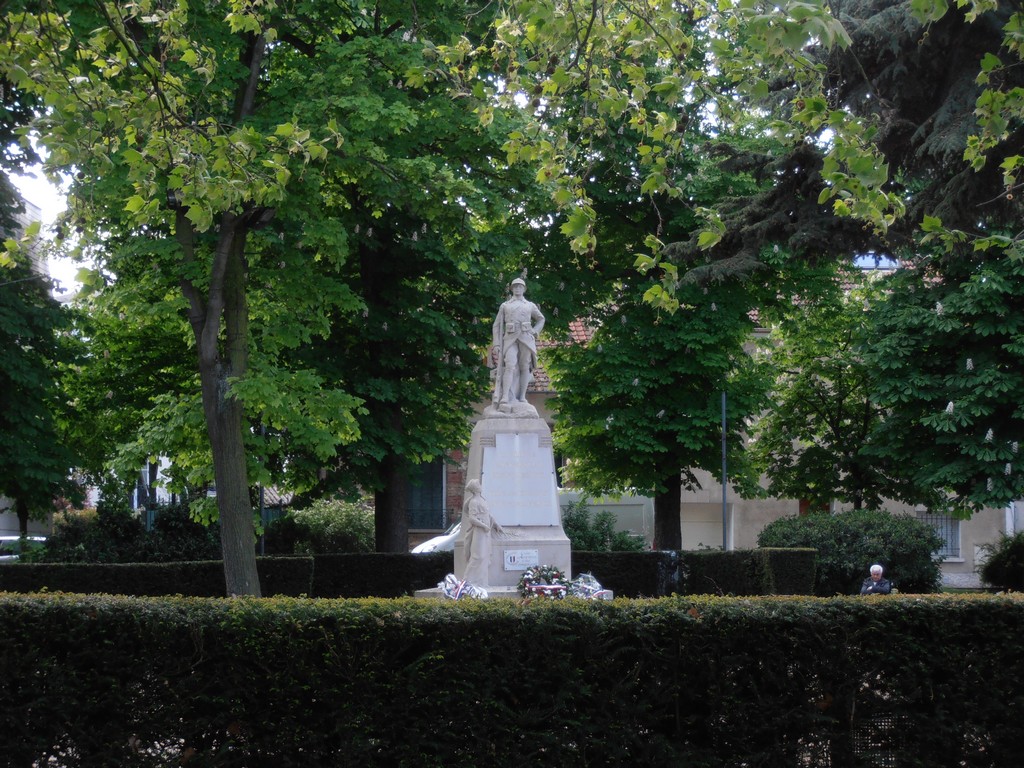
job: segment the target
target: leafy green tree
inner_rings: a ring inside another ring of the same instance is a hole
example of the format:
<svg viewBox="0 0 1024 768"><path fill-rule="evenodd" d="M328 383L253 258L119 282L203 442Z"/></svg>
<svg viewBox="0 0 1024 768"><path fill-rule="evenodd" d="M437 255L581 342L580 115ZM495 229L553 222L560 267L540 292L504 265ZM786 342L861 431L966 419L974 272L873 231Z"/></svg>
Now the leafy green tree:
<svg viewBox="0 0 1024 768"><path fill-rule="evenodd" d="M270 77L269 45L276 36L275 19L240 4L226 8L183 3L170 10L147 2L129 7L97 2L76 4L63 14L7 11L3 69L21 88L37 94L51 105L34 126L49 150L49 168L79 167L79 184L69 205L85 240L103 241L104 207L120 198L122 207L136 216L136 225L176 239L178 250L172 266L185 299L196 348L204 411L211 448L223 535L226 589L231 594L259 594L243 437L243 404L230 390L231 380L244 377L249 369L249 322L246 286L246 243L257 220L282 198L292 172L305 158L322 157L327 151L296 128L273 104L276 122L259 96L261 83ZM88 196L84 189L108 173L124 182L113 200ZM73 72L76 88L65 87Z"/></svg>
<svg viewBox="0 0 1024 768"><path fill-rule="evenodd" d="M415 111L399 103L380 113L382 82L362 76L383 61L395 40L421 41L424 50L435 35L445 40L465 23L442 2L409 8L405 3L374 2L342 7L310 2L259 5L233 0L222 4L184 3L168 8L150 1L127 6L97 2L74 3L65 14L7 11L2 70L21 87L46 99L51 108L33 124L49 151L49 168L78 168L69 215L94 257L105 258L107 234L124 232L173 242L151 265L164 284L180 289L195 351L221 525L227 590L232 594L258 594L249 493L250 473L270 472L267 463L247 461L247 450L257 443L256 419L280 435L285 431L326 465L339 443L355 437L355 398L328 386L314 370L290 371L283 364L285 353L315 335L327 335L333 311L357 308L339 271L353 249L345 223L320 216L342 185L376 187L367 212L378 219L391 207L381 190L418 190L438 207L458 208L460 187L444 167L389 155L376 139L390 131L418 131ZM397 76L386 87L405 91L426 87L426 80ZM77 87L65 88L71 72ZM404 125L394 118L404 110Z"/></svg>
<svg viewBox="0 0 1024 768"><path fill-rule="evenodd" d="M497 52L506 74L493 88L500 99L528 101L532 120L527 129L511 134L507 146L510 159L539 165L538 177L551 182L553 200L564 217L562 228L578 254L592 254L602 236L595 200L605 179L595 172L607 136L628 135L629 160L636 172L635 195L657 194L685 202L690 198L691 175L687 173L692 145L684 139L686 126L702 122L715 133L704 149L720 152L722 161L774 182L770 185L718 200L701 213L708 226L665 235L649 229L643 265L657 280L646 299L669 309L676 307L675 284L692 262L715 274L745 274L762 262L764 245L786 242L786 250L803 258L817 258L816 245L843 230L862 232L864 219L872 232L883 232L903 204L884 188L888 171L860 118L829 106L830 84L810 45L826 52L849 45L849 35L822 3L775 3L769 12L753 3L696 3L683 8L667 2L642 6L610 0L599 2L566 1L511 3L495 28L495 41L488 50ZM811 236L801 226L805 210L824 210L821 155L829 158L828 192L861 221L829 217L831 230ZM743 147L730 139L767 131L779 144L773 149ZM470 58L476 52L466 44L443 49L452 62ZM571 109L579 119L567 130L558 121ZM700 255L708 250L711 264Z"/></svg>
<svg viewBox="0 0 1024 768"><path fill-rule="evenodd" d="M870 566L875 563L883 565L886 575L901 592L937 592L941 575L935 554L943 544L941 538L932 526L907 515L895 515L883 510L857 510L838 514L818 513L779 519L768 524L758 536L758 545L762 547L805 547L818 549L814 594L826 597L838 594L857 594Z"/></svg>
<svg viewBox="0 0 1024 768"><path fill-rule="evenodd" d="M721 395L727 392L729 464L734 480L746 477L742 438L746 418L764 406L768 380L743 346L753 332L749 296L735 284L721 283L702 288L692 284L680 289L688 308L671 314L654 309L642 299L644 284L604 311L588 345L568 345L553 350L545 357L558 397L555 436L557 449L570 458L566 470L570 481L596 494L628 487L655 497L655 545L660 549L681 549L680 508L682 486L695 487L694 468L717 472L721 465Z"/></svg>
<svg viewBox="0 0 1024 768"><path fill-rule="evenodd" d="M586 188L592 224L567 213L560 231L568 237L592 237L597 247L578 260L577 273L572 274L573 261L554 267L564 291L589 300L582 318L596 330L589 344L553 350L545 358L558 396L555 440L568 462L569 479L594 493L632 488L655 497L655 545L663 549L679 549L681 488L695 486L698 467L718 475L722 459L721 398L725 390L728 402L728 464L733 482L752 494L753 482L742 446L746 418L763 407L768 379L745 349L755 328L751 311L775 301L787 255L771 248L754 280L737 268L728 277L706 259L686 263L652 259L644 251L682 238L701 227L700 209L718 200L746 194L763 182L739 168L722 168L707 152L717 130L698 116L712 105L700 91L659 134L672 148L649 143L642 153L674 158L672 167L662 164L658 173L673 176L669 186L652 183L636 160L636 142L651 138L644 117L593 135L581 128L578 115L589 107L586 93L562 97L545 120L553 131L586 143L591 152L572 169L591 181ZM691 19L686 63L699 68L712 38ZM665 64L638 52L629 67L633 81L664 74ZM664 106L662 93L636 88L634 96L651 119ZM735 143L769 149L773 144L761 134L735 137ZM664 280L672 281L672 303L666 308ZM547 68L557 77L559 63L552 61ZM673 22L680 29L688 23L683 19Z"/></svg>
<svg viewBox="0 0 1024 768"><path fill-rule="evenodd" d="M1024 426L1024 262L999 253L955 260L924 253L907 263L887 281L885 299L873 306L876 341L866 359L877 372L874 397L887 411L877 430L872 452L884 461L895 462L909 482L923 490L918 502L967 514L984 506L1001 506L1024 493L1024 462L1021 457Z"/></svg>
<svg viewBox="0 0 1024 768"><path fill-rule="evenodd" d="M1016 38L1022 19L1019 8L1007 3L980 4L845 2L835 6L854 42L848 52L832 51L828 62L837 102L877 123L876 143L891 164L893 186L906 200L907 215L894 223L877 250L899 255L903 267L892 277L874 318L876 341L866 359L879 372L872 399L886 411L870 450L879 463L890 462L922 503L966 514L985 505L1001 505L1024 492L1016 449L1021 435L1018 382L1022 373L1018 323L1020 195L1016 195L1022 145L1020 46ZM846 248L869 249L855 240L846 242Z"/></svg>
<svg viewBox="0 0 1024 768"><path fill-rule="evenodd" d="M73 356L63 368L63 394L69 404L65 430L79 457L77 471L93 485L101 485L112 471L129 481L152 459L159 455L175 459L168 471L182 475L172 489L177 492L204 485L209 479L209 446L203 439L202 413L196 397L197 375L189 349L189 329L181 311L181 300L174 301L150 283L132 278L131 266L156 258L155 250L169 243L149 239L127 243L124 263L117 260L118 246L112 243L108 261L124 278L107 286L86 291L76 298L71 310L73 325L64 339ZM176 416L173 404L190 403L186 419L179 408ZM149 427L159 422L161 430Z"/></svg>
<svg viewBox="0 0 1024 768"><path fill-rule="evenodd" d="M751 455L767 479L767 492L775 497L807 500L814 509L827 509L834 499L858 508L881 508L884 499L914 499L914 494L901 479L894 459L885 460L870 451L875 432L886 414L873 398L874 367L867 361L865 351L873 345L873 329L867 309L881 299L880 287L872 274L826 268L817 292L806 291L795 305L789 307L774 330L766 354L776 374L770 406L752 429Z"/></svg>
<svg viewBox="0 0 1024 768"><path fill-rule="evenodd" d="M360 102L352 95L352 108L368 126L361 132L352 131L346 144L348 158L323 171L324 196L318 214L336 223L345 234L350 256L340 270L359 310L332 313L330 336L299 347L294 356L363 401L355 414L360 438L340 448L332 460L296 453L289 457L289 466L310 476L324 475L310 493L369 491L375 494L376 538L378 551L408 550L406 489L411 468L466 443L472 406L484 399L487 380L479 348L490 326L480 318L490 317L500 290L498 273L505 259L527 250L525 208L536 195L537 182L506 169L500 146L510 116L499 111L485 127L463 101L452 99L446 83L425 80L419 72L432 64L433 50L419 41L382 35L357 46L341 46L324 77L351 77L366 85ZM334 108L315 99L305 106L311 119ZM453 5L436 22L459 22L461 11ZM388 165L365 163L366 156L388 157ZM391 87L404 78L416 87Z"/></svg>
<svg viewBox="0 0 1024 768"><path fill-rule="evenodd" d="M746 194L760 182L742 169L723 169L707 155L715 130L698 119L706 93L698 93L659 135L670 129L674 166L658 172L672 174L672 188L650 182L635 157L636 143L649 136L645 118L624 122L620 129L591 134L581 129L580 116L589 106L585 92L563 97L545 118L552 131L586 143L591 153L573 159L572 170L591 180L586 189L591 223L567 213L559 231L568 237L600 245L582 256L552 267L562 292L584 303L582 319L594 328L594 338L585 346L571 345L548 353L544 359L558 393L555 443L569 461L567 473L571 481L594 493L632 488L655 497L655 545L665 549L681 549L680 508L682 486L695 487L698 467L718 474L722 461L721 398L724 389L728 400L728 463L733 481L752 493L752 481L742 448L746 417L762 408L768 380L745 350L755 326L751 318L752 309L773 300L786 255L772 250L755 282L713 271L707 259L686 264L650 258L644 251L681 238L701 227L700 208L722 198ZM706 32L693 23L686 61L698 68L710 40ZM632 77L663 75L663 63L637 53L631 65ZM651 116L664 107L660 92L635 90ZM769 147L772 143L762 136L736 138L737 143ZM672 305L666 308L663 280L672 280ZM671 154L667 147L647 145L644 154ZM557 77L558 63L547 66Z"/></svg>
<svg viewBox="0 0 1024 768"><path fill-rule="evenodd" d="M58 335L66 327L67 317L49 294L51 283L33 264L38 244L35 235L39 224L24 224L25 206L7 174L21 171L39 159L32 147L17 144L17 131L30 122L38 103L32 95L14 87L11 81L0 76L0 236L7 241L0 256L0 437L0 494L13 500L21 533L26 535L29 518L42 517L52 510L55 495L72 492L67 481L73 458L62 441L59 417L61 411L55 367L63 357Z"/></svg>
<svg viewBox="0 0 1024 768"><path fill-rule="evenodd" d="M748 274L764 267L775 243L795 262L848 261L853 254L914 255L925 233L944 256L932 264L939 275L943 262L971 262L970 248L981 252L1007 249L1010 261L1017 259L1018 171L1024 164L1019 126L1024 107L1018 31L1024 18L1014 3L847 0L833 3L781 3L767 13L757 4L652 5L563 1L510 4L496 28L494 49L506 69L498 97L528 103L532 124L508 138L509 159L539 165L538 177L550 181L562 228L576 252L594 260L596 244L615 239L614 228L602 226L600 196L608 177L600 171L609 136L623 136L622 151L635 170L637 193L688 201L692 191L685 126L703 120L714 130L705 147L715 152L723 167L769 181L704 204L705 226L664 231L650 221L638 265L658 281L645 292L645 301L674 310L680 278ZM903 463L929 445L927 430L914 430L927 441L875 459ZM952 491L962 496L962 465L972 463L946 454ZM885 482L908 493L929 483L927 474L915 479L889 474ZM774 145L741 142L766 115ZM926 368L897 378L903 400L928 373ZM480 53L465 43L442 50L454 63ZM1004 496L1007 491L990 471L971 480ZM926 404L915 403L910 411L931 420ZM913 360L930 361L931 349L919 347ZM932 497L941 498L948 489L933 487ZM957 361L945 357L947 371Z"/></svg>
<svg viewBox="0 0 1024 768"><path fill-rule="evenodd" d="M66 319L59 306L49 293L50 282L22 263L0 273L0 441L0 493L13 500L22 533L26 533L30 517L42 518L53 509L53 500L58 495L70 493L69 479L75 456L64 446L57 415L61 412L56 367L61 354L57 335L65 325Z"/></svg>

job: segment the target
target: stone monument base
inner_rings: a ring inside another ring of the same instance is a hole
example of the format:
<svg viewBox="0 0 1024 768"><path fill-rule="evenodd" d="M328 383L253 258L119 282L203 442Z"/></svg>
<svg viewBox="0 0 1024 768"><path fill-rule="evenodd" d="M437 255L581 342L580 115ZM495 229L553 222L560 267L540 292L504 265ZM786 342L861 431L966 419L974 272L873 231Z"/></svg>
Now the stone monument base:
<svg viewBox="0 0 1024 768"><path fill-rule="evenodd" d="M487 585L478 585L489 591L504 588L516 589L524 571L531 566L551 565L563 570L567 579L571 578L571 545L561 526L518 526L505 528L509 532L504 535L499 534L492 537L491 552ZM455 542L454 557L455 574L464 573L466 560L463 543L461 540Z"/></svg>

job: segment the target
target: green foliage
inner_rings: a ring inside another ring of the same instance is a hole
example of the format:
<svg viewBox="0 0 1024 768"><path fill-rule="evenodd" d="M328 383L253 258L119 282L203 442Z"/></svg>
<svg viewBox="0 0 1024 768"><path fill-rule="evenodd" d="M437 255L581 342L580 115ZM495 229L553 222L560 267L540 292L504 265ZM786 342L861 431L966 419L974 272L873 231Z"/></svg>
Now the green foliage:
<svg viewBox="0 0 1024 768"><path fill-rule="evenodd" d="M626 486L651 495L661 494L682 470L693 484L692 469L701 468L716 471L721 461L721 390L728 392L729 465L733 479L740 484L750 479L740 446L745 417L763 407L768 380L743 347L753 329L747 313L752 305L743 287L734 283L681 289L692 303L674 314L657 312L634 294L610 307L587 345L569 345L551 350L544 358L559 396L555 436L557 448L572 459L566 469L573 483L597 494Z"/></svg>
<svg viewBox="0 0 1024 768"><path fill-rule="evenodd" d="M153 529L148 532L138 513L116 505L104 504L94 511L77 512L73 510L63 513L55 519L54 532L47 540L45 549L32 555L31 562L64 563L146 563L218 559L220 555L219 531L216 525L209 528L191 520L188 503L157 508Z"/></svg>
<svg viewBox="0 0 1024 768"><path fill-rule="evenodd" d="M932 497L921 500L933 508L948 507L963 514L987 506L1002 506L1024 493L1024 463L1020 456L1024 438L1024 261L1010 254L985 254L963 260L925 251L907 263L887 281L885 299L872 306L876 341L867 358L876 372L875 400L888 411L876 434L874 453L886 461L895 462L914 487L933 490Z"/></svg>
<svg viewBox="0 0 1024 768"><path fill-rule="evenodd" d="M13 17L0 66L14 69L25 88L47 95L53 111L35 122L51 148L51 168L76 167L68 227L84 228L83 241L98 264L88 310L94 322L85 375L75 393L92 464L138 467L154 454L172 459L172 488L204 486L214 476L209 435L225 431L200 404L196 375L180 365L214 340L220 357L216 390L233 406L242 406L247 480L308 492L331 470L316 492L378 491L397 482L380 469L389 459L407 465L432 459L465 441L470 410L487 385L478 350L482 316L498 293L497 262L524 249L520 208L536 186L525 172L505 176L499 148L510 113L499 114L486 128L466 102L451 98L446 84L413 74L437 66L435 43L484 30L491 15L453 3L429 1L410 13L406 3L256 5L228 14L225 5L184 4L155 12L148 1L99 19L88 3L66 9L67 14ZM225 253L245 256L242 292L220 293ZM54 88L70 68L81 81L72 94ZM52 53L42 37L71 52L73 63ZM224 317L199 317L224 305ZM222 472L218 504L227 504ZM104 447L95 436L113 436Z"/></svg>
<svg viewBox="0 0 1024 768"><path fill-rule="evenodd" d="M117 273L119 279L100 289L77 298L73 310L73 325L65 341L76 355L64 369L64 393L69 402L68 434L81 455L79 471L95 485L113 472L132 478L156 455L170 458L168 489L178 493L208 484L212 478L210 448L198 395L198 378L188 340L190 333L182 313L183 301L162 284L152 266L167 263L172 249L170 243L147 237L124 237L109 243L104 263Z"/></svg>
<svg viewBox="0 0 1024 768"><path fill-rule="evenodd" d="M189 503L156 508L153 529L150 533L148 545L149 555L146 562L193 561L217 559L221 556L220 531L218 524L204 525L193 519Z"/></svg>
<svg viewBox="0 0 1024 768"><path fill-rule="evenodd" d="M998 543L994 545L983 545L986 552L986 558L980 569L980 574L983 581L995 587L1021 592L1024 591L1024 532L1019 532L1011 536L1002 535Z"/></svg>
<svg viewBox="0 0 1024 768"><path fill-rule="evenodd" d="M135 562L144 547L145 530L142 521L128 510L105 509L80 512L72 510L55 518L53 534L48 538L46 550L33 559L38 562Z"/></svg>
<svg viewBox="0 0 1024 768"><path fill-rule="evenodd" d="M820 278L806 284L798 302L780 310L781 318L773 329L771 343L763 349L776 377L771 407L756 421L750 444L750 453L768 480L767 491L772 497L808 500L812 509L826 508L834 499L857 508L879 509L886 499L914 499L914 493L900 477L901 462L892 457L885 461L871 451L873 436L886 414L874 399L874 368L866 359L874 340L866 307L875 305L882 295L876 279L855 269L822 269Z"/></svg>
<svg viewBox="0 0 1024 768"><path fill-rule="evenodd" d="M292 483L315 494L367 492L376 494L377 547L398 551L406 549L405 508L398 499L412 469L467 443L473 405L484 399L487 381L480 348L502 288L501 269L529 249L524 235L541 192L526 168L511 173L500 159L503 132L518 116L501 110L482 126L469 101L453 99L446 82L420 76L439 67L434 42L447 42L449 32L476 36L485 26L490 10L466 18L463 6L443 2L418 5L413 23L402 4L375 4L373 14L395 12L397 24L410 23L416 32L390 33L386 25L351 36L319 38L308 96L294 107L302 122L315 125L329 115L345 138L344 149L309 174L317 185L306 193L296 189L296 203L287 210L295 225L295 238L306 258L331 262L351 301L325 314L326 332L284 353L290 364L307 368L362 402L352 413L359 436L323 457L292 443L292 431L278 435ZM304 51L291 52L296 70L310 70ZM272 258L264 277L271 284L278 279Z"/></svg>
<svg viewBox="0 0 1024 768"><path fill-rule="evenodd" d="M901 202L884 188L888 169L868 139L871 130L845 110L830 109L824 73L814 62L810 47L844 48L851 42L845 28L822 4L799 2L777 4L769 14L749 3L696 4L683 11L670 4L633 7L612 2L586 3L569 0L558 3L516 3L495 26L498 66L505 71L500 90L483 78L465 87L508 102L533 93L528 129L511 133L506 147L510 160L532 163L552 186L552 197L566 218L563 228L577 253L592 253L600 237L598 203L604 175L592 173L596 147L604 149L609 137L623 136L619 151L634 170L634 187L641 195L691 201L691 176L680 170L689 162L691 147L683 136L688 123L702 122L704 103L714 106L716 139L771 132L785 145L798 147L808 138L829 134L829 194L844 211L860 217L881 231L890 224ZM651 260L659 269L659 289L649 295L662 306L675 307L680 264L656 250ZM750 244L767 240L761 235L755 238L728 238L726 258L743 249L736 263L756 260ZM718 214L709 217L709 227L692 239L694 250L716 249L724 234L713 225ZM459 61L471 51L469 42L442 49L449 61ZM577 123L563 132L557 120L569 109L576 109ZM768 100L776 83L785 83L787 94ZM720 211L734 207L719 199ZM662 236L654 226L646 234Z"/></svg>
<svg viewBox="0 0 1024 768"><path fill-rule="evenodd" d="M640 551L644 549L644 543L641 537L633 535L628 532L615 530L616 517L614 513L605 509L593 517L589 505L589 498L585 496L581 497L567 505L563 511L562 520L563 529L570 541L572 550L597 552L612 551Z"/></svg>
<svg viewBox="0 0 1024 768"><path fill-rule="evenodd" d="M815 595L827 596L859 593L860 583L867 577L869 566L877 562L885 568L885 574L901 592L923 593L937 591L940 580L939 561L934 557L943 542L933 527L908 515L896 515L880 510L860 510L836 514L820 513L784 518L769 523L757 537L760 547L787 547L817 549Z"/></svg>
<svg viewBox="0 0 1024 768"><path fill-rule="evenodd" d="M20 516L42 519L52 508L52 499L61 492L70 493L69 470L76 458L65 442L61 426L61 418L65 410L59 394L58 364L67 360L58 336L67 325L67 315L49 294L50 282L27 263L23 262L11 268L0 270L0 436L0 494L14 500ZM6 208L5 201L0 200L0 207Z"/></svg>
<svg viewBox="0 0 1024 768"><path fill-rule="evenodd" d="M183 761L209 765L238 765L469 766L509 768L526 764L667 766L866 764L878 757L858 736L870 728L896 763L933 768L959 764L988 768L1015 764L1024 732L1014 707L1024 669L1017 641L1024 614L1024 600L1006 596L797 599L676 598L652 601L537 601L525 607L514 601L343 600L275 599L260 600L146 599L62 595L0 596L0 730L19 735L8 740L4 757L13 765L59 763L64 766L164 766ZM898 733L877 730L882 716L898 720ZM501 695L510 679L516 680L516 696Z"/></svg>
<svg viewBox="0 0 1024 768"><path fill-rule="evenodd" d="M324 498L313 502L306 508L289 511L284 517L274 521L268 526L267 537L274 551L304 554L372 552L374 548L374 511L372 501L365 499L355 502Z"/></svg>
<svg viewBox="0 0 1024 768"><path fill-rule="evenodd" d="M259 557L257 563L261 584L266 595L304 596L321 598L400 597L412 594L415 590L436 584L453 571L452 552L423 555L379 553L305 556ZM0 591L30 593L43 591L142 596L182 595L196 597L222 597L226 596L222 562L214 559L192 561L111 563L0 563Z"/></svg>
<svg viewBox="0 0 1024 768"><path fill-rule="evenodd" d="M680 565L682 574L680 591L685 594L744 595L796 594L813 594L815 579L815 562L817 555L814 549L786 548L763 548L754 550L703 550L680 552Z"/></svg>
<svg viewBox="0 0 1024 768"><path fill-rule="evenodd" d="M586 111L593 95L580 88L559 96L560 107L542 118L557 131L582 136L590 148L579 178L564 174L556 184L580 184L579 194L586 195L590 221L578 228L583 204L571 213L563 208L575 244L601 242L601 250L536 267L559 274L558 292L584 302L583 316L571 315L593 329L593 339L541 352L558 398L554 441L569 461L567 471L573 483L594 494L628 487L655 498L655 547L678 549L680 481L693 488L696 468L717 472L721 464L721 394L728 392L728 463L733 484L752 493L756 480L742 450L744 419L763 408L767 376L745 349L753 329L752 310L774 300L779 275L774 267L751 279L752 259L723 271L707 253L681 254L670 245L694 235L701 228L706 205L751 191L763 182L739 168L725 167L708 153L711 127L687 113L700 113L700 103L687 105L681 115L667 112L660 92L643 86L644 78L669 78L661 62L642 53L650 31L640 21L620 19L617 8L608 24L622 24L638 37L636 52L624 39L630 78L613 86L633 91L621 109L642 113L635 121L598 112L581 120L576 110ZM684 58L698 68L707 38L687 42ZM764 152L778 147L763 132L739 140ZM683 15L664 21L671 37L695 20ZM638 162L634 141L647 137ZM711 91L697 90L694 99L711 98ZM704 28L694 23L691 34L702 37ZM556 316L562 297L552 295ZM572 151L564 159L572 169Z"/></svg>

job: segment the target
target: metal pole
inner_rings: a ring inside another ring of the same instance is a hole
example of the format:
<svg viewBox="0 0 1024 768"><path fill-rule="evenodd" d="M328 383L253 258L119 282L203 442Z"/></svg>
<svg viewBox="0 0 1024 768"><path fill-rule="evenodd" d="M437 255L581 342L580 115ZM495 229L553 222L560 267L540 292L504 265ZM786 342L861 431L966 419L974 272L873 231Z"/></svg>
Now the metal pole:
<svg viewBox="0 0 1024 768"><path fill-rule="evenodd" d="M723 551L727 551L727 462L726 453L727 443L726 420L726 392L723 388L721 399L721 440L722 450L721 454L722 462L722 501Z"/></svg>
<svg viewBox="0 0 1024 768"><path fill-rule="evenodd" d="M261 478L259 485L259 512L260 516L261 532L259 540L259 552L261 556L265 555L265 543L266 527L267 523L265 511L265 504L264 485ZM265 446L265 424L261 422L260 429L260 433Z"/></svg>

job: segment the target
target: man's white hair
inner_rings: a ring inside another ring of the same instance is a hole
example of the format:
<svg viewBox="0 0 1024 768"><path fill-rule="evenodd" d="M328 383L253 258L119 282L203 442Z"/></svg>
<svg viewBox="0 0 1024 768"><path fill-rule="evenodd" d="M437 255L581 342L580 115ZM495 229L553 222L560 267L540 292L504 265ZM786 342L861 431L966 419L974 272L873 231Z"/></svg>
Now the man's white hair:
<svg viewBox="0 0 1024 768"><path fill-rule="evenodd" d="M879 564L873 564L870 568L870 573L883 573L883 567Z"/></svg>

